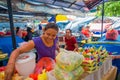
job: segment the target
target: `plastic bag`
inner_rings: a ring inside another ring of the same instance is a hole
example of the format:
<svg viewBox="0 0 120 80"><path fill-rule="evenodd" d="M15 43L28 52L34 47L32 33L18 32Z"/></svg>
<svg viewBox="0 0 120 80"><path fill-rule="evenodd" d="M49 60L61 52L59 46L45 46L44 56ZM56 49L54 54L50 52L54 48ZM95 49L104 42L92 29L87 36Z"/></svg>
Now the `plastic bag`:
<svg viewBox="0 0 120 80"><path fill-rule="evenodd" d="M118 36L118 31L113 29L109 30L108 30L106 34L106 39L109 40L117 40Z"/></svg>
<svg viewBox="0 0 120 80"><path fill-rule="evenodd" d="M49 71L53 69L55 65L55 62L52 58L48 57L44 57L40 59L36 65L34 73L35 72L37 74L42 73L42 70L46 69L44 70Z"/></svg>
<svg viewBox="0 0 120 80"><path fill-rule="evenodd" d="M84 71L82 67L80 66L75 69L75 70L68 72L62 69L58 66L56 64L55 70L54 68L54 73L57 80L77 80L81 75Z"/></svg>
<svg viewBox="0 0 120 80"><path fill-rule="evenodd" d="M48 80L57 80L55 77L54 73L54 69L48 72L47 73Z"/></svg>
<svg viewBox="0 0 120 80"><path fill-rule="evenodd" d="M71 51L70 51L63 53L63 52L58 54L56 58L56 64L63 69L67 71L71 71L78 67L79 66L80 66L83 61L84 58L83 55L81 55Z"/></svg>

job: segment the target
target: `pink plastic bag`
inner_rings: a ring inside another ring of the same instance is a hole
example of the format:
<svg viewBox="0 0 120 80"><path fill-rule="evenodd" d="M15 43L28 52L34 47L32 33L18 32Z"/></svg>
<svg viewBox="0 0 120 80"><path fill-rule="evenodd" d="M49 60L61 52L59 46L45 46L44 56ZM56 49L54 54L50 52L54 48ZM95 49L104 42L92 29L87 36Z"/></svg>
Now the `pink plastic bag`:
<svg viewBox="0 0 120 80"><path fill-rule="evenodd" d="M106 39L109 40L117 40L118 36L118 31L113 29L109 30L108 30L106 34Z"/></svg>

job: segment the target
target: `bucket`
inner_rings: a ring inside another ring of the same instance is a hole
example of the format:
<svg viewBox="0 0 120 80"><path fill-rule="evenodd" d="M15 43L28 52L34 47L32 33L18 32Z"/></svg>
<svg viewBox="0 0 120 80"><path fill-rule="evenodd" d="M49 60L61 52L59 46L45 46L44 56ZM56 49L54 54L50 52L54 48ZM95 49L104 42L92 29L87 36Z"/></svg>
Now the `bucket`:
<svg viewBox="0 0 120 80"><path fill-rule="evenodd" d="M16 61L15 66L16 69L20 76L23 76L25 78L29 76L29 74L33 73L36 65L35 60L35 56L36 58L35 53L31 52L27 53L24 53L20 55L19 56Z"/></svg>

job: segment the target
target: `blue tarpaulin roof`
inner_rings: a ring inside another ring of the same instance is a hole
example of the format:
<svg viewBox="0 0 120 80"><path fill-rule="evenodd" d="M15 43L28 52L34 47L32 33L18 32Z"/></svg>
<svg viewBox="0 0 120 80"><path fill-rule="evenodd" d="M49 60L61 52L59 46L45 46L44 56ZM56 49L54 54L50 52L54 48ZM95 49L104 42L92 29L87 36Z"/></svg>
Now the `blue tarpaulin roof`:
<svg viewBox="0 0 120 80"><path fill-rule="evenodd" d="M11 0L12 4L15 4L11 6L13 6L13 12L17 12L20 13L17 11L23 11L23 13L26 11L30 12L34 12L36 13L37 12L45 14L45 13L52 14L57 14L58 11L60 13L61 11L61 15L63 12L63 14L67 14L69 13L70 15L72 10L73 11L75 12L71 14L76 14L76 15L82 13L80 12L85 12L91 10L89 9L93 9L96 5L101 3L103 0L12 0L12 2ZM0 0L0 10L4 11L3 10L3 9L6 10L7 8L7 4L6 0ZM107 1L109 0L105 0L103 1ZM35 8L35 9L32 8L36 7ZM35 15L37 14L33 14Z"/></svg>

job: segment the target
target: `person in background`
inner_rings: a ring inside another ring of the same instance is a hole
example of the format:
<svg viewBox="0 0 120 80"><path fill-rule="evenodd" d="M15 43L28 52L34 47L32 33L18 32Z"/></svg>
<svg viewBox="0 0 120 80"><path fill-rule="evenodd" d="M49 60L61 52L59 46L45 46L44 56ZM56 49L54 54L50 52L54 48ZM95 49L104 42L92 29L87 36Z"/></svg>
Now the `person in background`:
<svg viewBox="0 0 120 80"><path fill-rule="evenodd" d="M16 35L22 38L22 29L21 31L20 27L16 27Z"/></svg>
<svg viewBox="0 0 120 80"><path fill-rule="evenodd" d="M69 29L66 30L65 41L65 47L63 47L67 50L74 51L78 51L78 46L76 38L73 36L72 35L72 31Z"/></svg>
<svg viewBox="0 0 120 80"><path fill-rule="evenodd" d="M85 40L88 38L83 34L81 33L84 27L84 26L83 24L80 28L79 26L79 35L80 33L79 38L80 41Z"/></svg>
<svg viewBox="0 0 120 80"><path fill-rule="evenodd" d="M85 26L87 27L83 27L81 31L81 33L85 36L84 41L85 39L85 43L87 43L91 41L91 38L93 34L90 30L90 26Z"/></svg>
<svg viewBox="0 0 120 80"><path fill-rule="evenodd" d="M32 29L29 27L27 27L27 34L24 39L26 41L32 40Z"/></svg>
<svg viewBox="0 0 120 80"><path fill-rule="evenodd" d="M81 31L82 35L83 34L88 38L90 38L91 34L90 29L89 31L90 27L91 26L85 26L87 27L83 27Z"/></svg>
<svg viewBox="0 0 120 80"><path fill-rule="evenodd" d="M39 26L39 35L43 34L42 33L42 28L41 24L37 25Z"/></svg>
<svg viewBox="0 0 120 80"><path fill-rule="evenodd" d="M57 35L59 30L57 25L54 23L48 23L45 28L44 30L44 34L40 35L42 36L37 37L32 40L29 41L26 45L22 46L21 46L13 51L10 56L8 63L6 67L5 76L5 80L11 80L13 72L14 72L15 66L15 62L17 57L21 54L29 51L33 49L34 48L36 49L38 57L37 61L38 61L43 57L50 57L54 59L55 59L56 53L55 53L57 49L59 52L59 47L57 43L58 40Z"/></svg>

